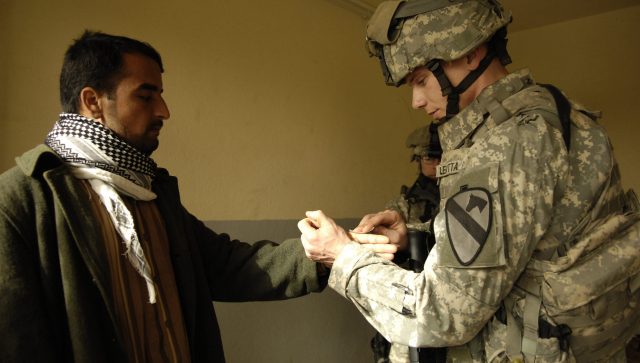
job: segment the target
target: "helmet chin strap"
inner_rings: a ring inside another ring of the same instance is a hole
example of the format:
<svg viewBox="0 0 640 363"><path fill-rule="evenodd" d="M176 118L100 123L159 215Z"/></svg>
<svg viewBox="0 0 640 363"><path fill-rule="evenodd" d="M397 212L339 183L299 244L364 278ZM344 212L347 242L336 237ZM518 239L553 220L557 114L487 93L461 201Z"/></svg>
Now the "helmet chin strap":
<svg viewBox="0 0 640 363"><path fill-rule="evenodd" d="M470 87L487 68L495 56L494 52L489 50L481 61L477 68L469 73L458 85L454 87L446 75L444 71L440 60L435 59L430 61L426 66L433 73L441 87L442 93L443 96L447 96L447 103L446 116L439 120L440 124L445 122L460 112L460 95Z"/></svg>

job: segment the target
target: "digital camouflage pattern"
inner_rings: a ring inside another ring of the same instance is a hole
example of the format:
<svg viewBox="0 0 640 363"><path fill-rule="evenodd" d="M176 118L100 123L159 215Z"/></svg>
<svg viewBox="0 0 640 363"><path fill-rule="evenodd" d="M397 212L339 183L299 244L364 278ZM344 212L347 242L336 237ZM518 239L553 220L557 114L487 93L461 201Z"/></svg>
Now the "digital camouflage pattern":
<svg viewBox="0 0 640 363"><path fill-rule="evenodd" d="M391 209L400 213L406 223L408 228L427 231L430 225L420 220L428 214L428 219L433 217L432 212L437 205L439 200L439 190L434 179L431 184L424 190L425 194L429 194L428 199L420 199L407 195L409 188L403 186L401 193L395 198L391 200L385 205L385 209ZM425 126L412 131L408 136L405 143L406 147L412 149L412 157L421 157L426 155L430 152L429 145L430 137L429 126ZM407 345L392 344L385 360L378 360L382 363L404 363L409 362L409 349ZM429 211L424 209L429 207Z"/></svg>
<svg viewBox="0 0 640 363"><path fill-rule="evenodd" d="M416 129L409 134L405 142L406 147L412 149L412 160L417 157L421 157L429 154L429 143L431 136L429 130L429 126L425 126Z"/></svg>
<svg viewBox="0 0 640 363"><path fill-rule="evenodd" d="M409 190L407 186L403 186L401 193L395 198L391 200L385 205L385 209L390 209L398 211L402 216L409 228L414 228L420 230L427 230L428 226L425 226L421 219L427 206L427 200L418 200L406 195ZM429 154L429 143L430 137L429 126L425 126L414 130L408 136L405 143L406 147L411 149L412 153L412 158L419 158ZM435 201L439 200L439 191L434 181L434 186L431 191L429 199L433 199ZM420 169L417 171L420 173Z"/></svg>
<svg viewBox="0 0 640 363"><path fill-rule="evenodd" d="M385 209L391 209L396 211L401 214L401 215L406 222L408 228L414 228L420 230L428 230L428 226L425 226L423 222L420 221L420 216L422 215L426 202L422 201L410 204L402 193L395 198L391 200L385 205Z"/></svg>
<svg viewBox="0 0 640 363"><path fill-rule="evenodd" d="M556 338L535 338L535 353L523 357L526 361L547 362L573 362L577 355L604 361L624 361L624 346L638 327L638 281L626 279L638 270L638 223L631 225L638 214L631 205L638 202L624 196L610 143L602 127L579 111L582 107L573 103L571 148L568 154L559 128L554 100L547 91L534 83L526 70L509 75L483 90L476 101L439 127L443 156L439 170L441 198L440 211L435 220L436 248L429 256L421 274L404 270L353 243L346 246L333 265L328 285L352 302L373 326L389 340L411 346L449 346L448 360L456 362L509 362L507 326L494 317L503 300L511 301L516 321L521 322L525 303L524 287L530 288L522 276L540 277L538 272L554 267L560 272L577 259L576 254L585 254L612 237L622 242L606 249L581 272L582 276L558 273L542 291L542 306L538 315L554 324L569 308L576 326L569 351L562 351ZM455 258L446 225L444 208L447 200L463 188L483 188L492 194L492 226L487 240L477 258L468 266L462 266ZM626 276L618 276L597 294L609 291L616 297L594 298L590 284L607 285L602 279L604 266L625 264ZM624 298L615 311L609 305L611 299ZM573 352L575 341L581 349L594 349ZM593 337L598 344L581 344ZM602 331L607 339L602 343ZM518 358L511 350L511 358Z"/></svg>
<svg viewBox="0 0 640 363"><path fill-rule="evenodd" d="M511 13L503 9L496 1L488 0L474 0L452 5L405 19L398 37L394 43L383 45L384 62L390 73L394 85L401 85L405 77L415 68L426 65L430 60L437 59L448 61L460 58L476 47L485 42L499 29L507 25L511 20ZM372 37L370 29L386 25L368 23L367 28L367 36ZM386 43L377 39L373 39L378 45ZM377 22L379 18L374 14L371 19Z"/></svg>

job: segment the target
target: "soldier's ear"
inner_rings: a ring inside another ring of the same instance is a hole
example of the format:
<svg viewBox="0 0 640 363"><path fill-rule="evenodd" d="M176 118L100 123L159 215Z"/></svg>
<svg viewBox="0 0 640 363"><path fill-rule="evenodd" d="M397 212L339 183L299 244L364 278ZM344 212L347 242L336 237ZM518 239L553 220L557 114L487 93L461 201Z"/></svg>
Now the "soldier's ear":
<svg viewBox="0 0 640 363"><path fill-rule="evenodd" d="M468 70L471 71L477 69L480 63L486 54L487 50L485 46L480 46L475 48L471 51L465 56L465 64Z"/></svg>

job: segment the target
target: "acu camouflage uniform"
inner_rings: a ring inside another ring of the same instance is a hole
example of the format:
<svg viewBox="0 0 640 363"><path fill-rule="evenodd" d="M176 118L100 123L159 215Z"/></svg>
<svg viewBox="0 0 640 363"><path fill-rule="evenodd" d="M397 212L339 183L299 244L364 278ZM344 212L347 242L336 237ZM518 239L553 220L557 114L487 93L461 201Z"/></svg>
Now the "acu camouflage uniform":
<svg viewBox="0 0 640 363"><path fill-rule="evenodd" d="M335 261L329 279L330 286L353 303L372 325L389 340L411 346L448 347L448 362L494 362L519 361L552 362L593 361L624 361L624 344L638 328L638 243L639 239L637 198L627 197L622 191L618 169L605 131L595 121L596 115L572 102L571 146L568 153L558 122L556 107L550 94L532 80L526 70L507 76L483 90L479 97L457 115L438 127L444 154L439 169L441 197L440 211L435 219L436 248L429 256L421 274L404 270L372 253L357 243L349 243ZM531 338L531 316L523 317L531 296L526 290L542 282L542 303L533 317L537 325L538 317L552 324L560 324L556 309L574 308L575 322L594 321L596 326L587 324L574 326L568 349L562 350L558 338ZM587 260L582 276L562 276L548 281L540 272L569 265L577 256L596 252L599 244L612 238L622 241L616 248L608 249L595 260ZM596 281L607 268L624 264L631 260L627 274L614 281ZM616 295L609 301L589 300L596 282ZM525 321L525 338L515 340L515 349L507 334L508 327L520 327ZM471 231L456 219L465 214L478 225ZM504 325L496 315L499 310L506 310L510 324ZM610 327L606 340L587 340ZM469 234L481 240L472 243ZM617 300L617 309L607 308ZM597 350L597 355L590 356L589 349Z"/></svg>
<svg viewBox="0 0 640 363"><path fill-rule="evenodd" d="M440 198L439 188L436 181L423 175L420 168L418 177L411 187L403 185L400 194L385 205L385 209L391 209L400 213L406 223L407 227L422 230L429 230L429 222L436 214ZM412 149L412 159L420 163L421 156L427 156L439 159L441 155L441 148L437 136L434 139L429 131L430 125L415 130L407 137L406 146ZM374 351L374 363L402 363L409 362L409 346L398 344L390 344L378 332L371 341L371 345ZM402 268L410 268L402 264ZM418 192L413 191L419 188ZM431 245L429 243L428 252Z"/></svg>
<svg viewBox="0 0 640 363"><path fill-rule="evenodd" d="M419 167L419 174L412 187L402 186L400 195L387 203L384 208L399 211L409 228L424 229L424 223L430 220L436 212L439 202L439 188L435 179L431 179L423 175L420 168L420 158L424 156L428 156L432 158L440 159L441 155L441 148L436 134L433 140L429 129L430 125L415 130L409 135L406 142L406 146L412 149L412 160L417 160Z"/></svg>

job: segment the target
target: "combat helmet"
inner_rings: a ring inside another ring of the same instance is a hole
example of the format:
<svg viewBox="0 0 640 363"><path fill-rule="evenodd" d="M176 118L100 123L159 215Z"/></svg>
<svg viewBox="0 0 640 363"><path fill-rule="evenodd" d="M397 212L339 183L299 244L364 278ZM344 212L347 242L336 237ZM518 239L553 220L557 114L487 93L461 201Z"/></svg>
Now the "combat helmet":
<svg viewBox="0 0 640 363"><path fill-rule="evenodd" d="M404 83L406 76L418 67L425 66L436 76L444 96L448 96L447 118L459 113L459 95L467 89L484 71L496 56L504 66L512 62L506 50L506 26L512 21L511 13L504 10L497 0L393 0L381 2L367 24L367 47L370 54L379 58L385 80L388 85L398 86ZM441 62L454 60L462 57L484 42L489 45L487 54L477 69L473 71L457 86L453 87L441 67Z"/></svg>
<svg viewBox="0 0 640 363"><path fill-rule="evenodd" d="M416 129L409 134L406 140L406 146L412 150L412 161L420 160L421 157L426 156L430 158L441 159L442 151L437 131L437 126L434 122L429 125Z"/></svg>

